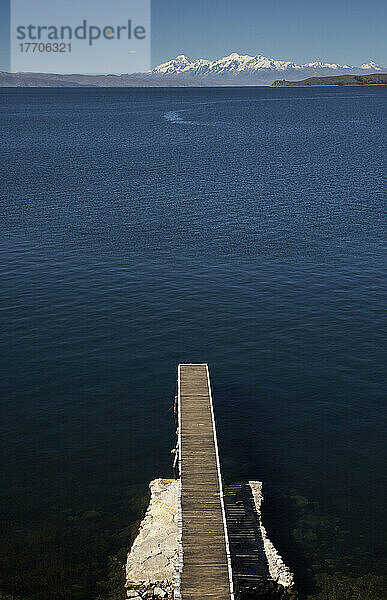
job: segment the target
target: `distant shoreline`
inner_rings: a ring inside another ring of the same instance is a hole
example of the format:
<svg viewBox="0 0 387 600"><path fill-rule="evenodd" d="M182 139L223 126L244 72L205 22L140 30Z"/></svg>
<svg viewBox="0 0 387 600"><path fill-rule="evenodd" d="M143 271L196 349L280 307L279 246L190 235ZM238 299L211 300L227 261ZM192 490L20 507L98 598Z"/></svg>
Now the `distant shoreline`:
<svg viewBox="0 0 387 600"><path fill-rule="evenodd" d="M301 87L324 86L333 86L337 87L346 86L377 85L387 85L387 74L377 73L379 74L355 75L344 75L320 77L313 77L298 81L276 80L272 83L270 87Z"/></svg>
<svg viewBox="0 0 387 600"><path fill-rule="evenodd" d="M16 73L0 72L0 88L87 88L94 89L98 88L105 89L119 88L123 89L134 88L177 88L181 89L240 88L273 87L295 87L359 85L380 85L387 84L387 74L349 75L314 77L298 81L276 80L270 84L270 82L260 84L249 83L243 84L217 81L210 79L197 81L184 79L178 77L150 76L141 73L129 75L97 75L34 73Z"/></svg>
<svg viewBox="0 0 387 600"><path fill-rule="evenodd" d="M337 88L348 87L381 87L387 84L387 83L373 84L325 84L276 86L270 85L254 85L234 86L230 85L214 86L192 86L170 85L159 86L139 85L122 86L82 85L69 85L65 86L45 85L4 85L0 84L0 90L14 90L18 89L22 90L33 89L42 90L46 89L59 90L122 90L188 90L205 90L226 89L230 90L235 89L253 89L257 88L261 89L284 88L295 87L305 89L315 87L333 87Z"/></svg>

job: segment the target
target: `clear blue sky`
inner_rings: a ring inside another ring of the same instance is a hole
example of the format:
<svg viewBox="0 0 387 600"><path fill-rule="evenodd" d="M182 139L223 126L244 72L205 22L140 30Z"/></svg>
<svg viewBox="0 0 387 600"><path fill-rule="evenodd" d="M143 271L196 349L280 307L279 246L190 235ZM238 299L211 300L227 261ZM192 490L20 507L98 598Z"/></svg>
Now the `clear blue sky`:
<svg viewBox="0 0 387 600"><path fill-rule="evenodd" d="M183 53L192 58L217 58L234 51L251 54L262 54L269 57L293 60L299 63L320 60L358 65L371 59L387 68L387 48L385 31L387 20L387 0L327 0L323 1L294 0L152 0L152 66ZM0 69L5 67L8 41L7 34L8 23L7 6L10 0L0 0ZM98 2L83 0L97 12ZM130 13L130 0L120 0L127 6ZM109 2L103 8L109 15Z"/></svg>
<svg viewBox="0 0 387 600"><path fill-rule="evenodd" d="M371 59L387 67L387 47L386 40L387 0L236 0L152 0L152 63L157 64L182 53L193 58L215 58L237 51L243 54L261 54L273 58L289 59L298 62L308 62L312 60L320 60L358 65Z"/></svg>

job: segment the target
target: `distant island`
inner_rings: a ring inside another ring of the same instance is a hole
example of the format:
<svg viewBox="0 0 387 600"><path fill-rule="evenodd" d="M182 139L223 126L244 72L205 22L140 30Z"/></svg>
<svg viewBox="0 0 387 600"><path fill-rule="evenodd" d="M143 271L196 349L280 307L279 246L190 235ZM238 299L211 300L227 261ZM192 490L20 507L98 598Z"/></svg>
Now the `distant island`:
<svg viewBox="0 0 387 600"><path fill-rule="evenodd" d="M375 73L374 74L360 75L346 75L317 77L312 77L298 81L277 80L272 83L270 87L307 86L332 86L355 85L386 84L387 84L387 74Z"/></svg>

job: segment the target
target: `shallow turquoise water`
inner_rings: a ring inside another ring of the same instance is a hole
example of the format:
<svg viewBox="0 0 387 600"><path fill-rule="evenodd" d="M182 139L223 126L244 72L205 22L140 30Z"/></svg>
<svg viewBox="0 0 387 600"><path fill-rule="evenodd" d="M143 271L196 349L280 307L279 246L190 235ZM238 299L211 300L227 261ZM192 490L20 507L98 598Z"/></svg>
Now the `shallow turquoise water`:
<svg viewBox="0 0 387 600"><path fill-rule="evenodd" d="M12 555L12 563L5 560L0 589L26 598L93 598L96 579L103 579L108 555L129 544L128 526L141 515L142 496L150 479L171 473L170 449L175 445L172 406L178 362L208 362L210 366L225 480L262 479L268 497L265 515L268 530L295 573L301 589L308 590L313 573L333 571L350 575L379 574L383 568L384 509L384 365L385 245L383 167L385 86L379 88L114 90L0 90L1 139L0 146L2 238L0 264L4 391L2 395L4 460L1 493L4 521L2 554ZM43 581L43 573L52 570L56 575ZM28 571L29 583L19 574Z"/></svg>

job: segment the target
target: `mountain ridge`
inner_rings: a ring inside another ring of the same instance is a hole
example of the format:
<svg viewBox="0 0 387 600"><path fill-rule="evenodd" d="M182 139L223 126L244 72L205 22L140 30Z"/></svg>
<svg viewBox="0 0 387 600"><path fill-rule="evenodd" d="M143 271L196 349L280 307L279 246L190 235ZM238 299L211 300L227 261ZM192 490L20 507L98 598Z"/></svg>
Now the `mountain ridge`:
<svg viewBox="0 0 387 600"><path fill-rule="evenodd" d="M384 69L371 60L357 67L319 61L310 62L299 65L293 61L279 60L266 57L260 54L253 56L240 54L235 52L215 60L201 58L193 60L182 54L143 73L95 75L42 73L10 73L0 72L0 87L146 87L239 86L270 85L276 80L302 80L312 77L318 77L342 75L357 75L381 73Z"/></svg>
<svg viewBox="0 0 387 600"><path fill-rule="evenodd" d="M380 72L384 69L371 60L359 66L344 65L319 61L298 64L293 61L273 59L260 54L254 56L248 55L242 55L236 52L232 53L221 58L212 60L203 58L193 60L182 54L171 60L156 66L146 73L150 76L163 76L168 77L173 76L204 79L210 77L238 85L256 81L262 85L271 83L276 74L292 76L301 79L312 76L317 76L347 74L355 75Z"/></svg>

